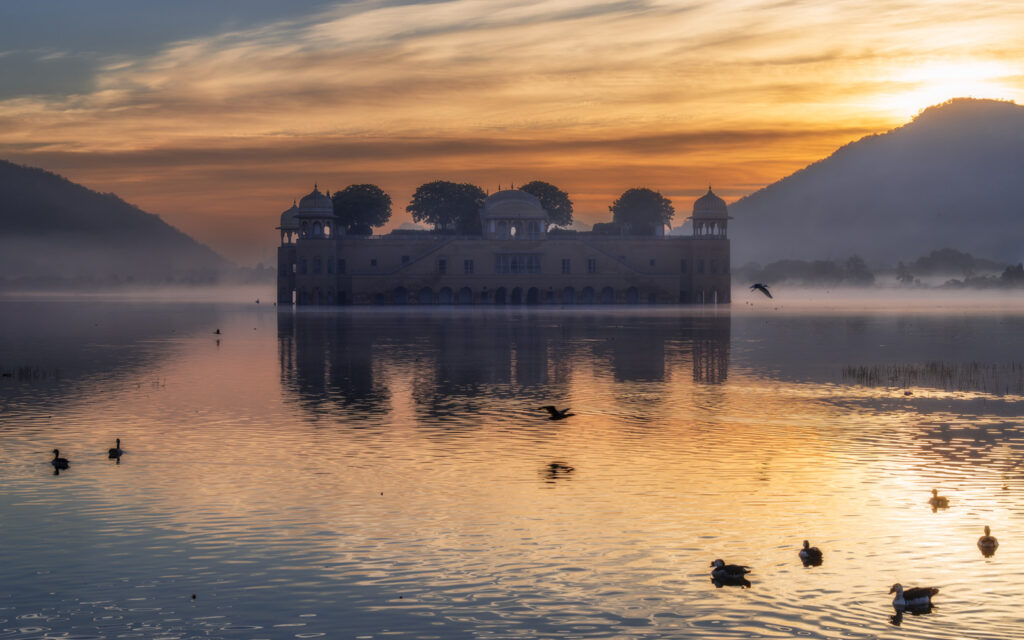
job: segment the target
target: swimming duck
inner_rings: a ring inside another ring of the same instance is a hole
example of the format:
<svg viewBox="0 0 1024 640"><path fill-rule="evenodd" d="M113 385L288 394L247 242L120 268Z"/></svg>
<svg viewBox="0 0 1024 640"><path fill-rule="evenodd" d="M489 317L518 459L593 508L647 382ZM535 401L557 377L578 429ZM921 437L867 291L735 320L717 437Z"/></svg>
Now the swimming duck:
<svg viewBox="0 0 1024 640"><path fill-rule="evenodd" d="M50 463L57 469L67 469L69 466L69 460L65 458L59 456L59 449L54 449L53 451L54 457Z"/></svg>
<svg viewBox="0 0 1024 640"><path fill-rule="evenodd" d="M123 453L123 451L120 447L120 438L116 438L116 447L108 449L108 457L112 459L120 457Z"/></svg>
<svg viewBox="0 0 1024 640"><path fill-rule="evenodd" d="M555 406L549 405L547 406L540 407L540 410L545 410L549 412L551 420L561 420L576 414L568 413L570 409L568 408L559 411Z"/></svg>
<svg viewBox="0 0 1024 640"><path fill-rule="evenodd" d="M999 545L998 541L995 537L990 535L990 527L986 525L984 528L984 535L978 539L977 545L984 555L989 556L995 552Z"/></svg>
<svg viewBox="0 0 1024 640"><path fill-rule="evenodd" d="M897 593L893 601L893 606L898 609L911 608L925 608L931 606L931 598L939 593L939 588L931 587L916 587L905 590L901 584L897 583L891 587L889 594Z"/></svg>
<svg viewBox="0 0 1024 640"><path fill-rule="evenodd" d="M816 547L809 547L809 540L803 540L803 547L799 552L799 556L805 566L816 566L822 564L823 555L820 549Z"/></svg>
<svg viewBox="0 0 1024 640"><path fill-rule="evenodd" d="M720 579L739 578L743 578L743 576L751 571L749 567L742 565L725 564L722 559L716 559L711 563L712 571L712 577Z"/></svg>
<svg viewBox="0 0 1024 640"><path fill-rule="evenodd" d="M949 507L949 503L947 498L943 496L938 496L938 489L932 489L932 497L929 501L929 503L935 510L940 508L944 509Z"/></svg>

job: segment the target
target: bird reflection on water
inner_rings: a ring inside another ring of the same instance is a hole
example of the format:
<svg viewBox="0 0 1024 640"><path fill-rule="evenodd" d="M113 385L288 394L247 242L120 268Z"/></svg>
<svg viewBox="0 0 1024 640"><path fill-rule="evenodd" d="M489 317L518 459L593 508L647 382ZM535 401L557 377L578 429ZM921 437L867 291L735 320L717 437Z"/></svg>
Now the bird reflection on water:
<svg viewBox="0 0 1024 640"><path fill-rule="evenodd" d="M568 478L575 470L575 468L562 461L553 461L546 466L544 473L545 477L550 483L561 478Z"/></svg>

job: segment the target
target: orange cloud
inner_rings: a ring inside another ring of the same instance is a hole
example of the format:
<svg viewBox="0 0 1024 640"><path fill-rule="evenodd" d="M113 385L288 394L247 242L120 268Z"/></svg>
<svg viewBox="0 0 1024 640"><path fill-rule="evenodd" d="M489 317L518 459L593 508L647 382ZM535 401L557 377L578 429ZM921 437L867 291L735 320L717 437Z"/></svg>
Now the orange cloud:
<svg viewBox="0 0 1024 640"><path fill-rule="evenodd" d="M696 194L711 180L724 195L737 197L773 181L864 134L888 129L905 121L916 100L918 109L968 90L1010 100L1024 96L1020 66L1024 13L1015 1L974 6L959 2L832 3L816 6L785 2L763 5L736 0L710 4L649 0L553 3L504 0L452 0L448 2L392 6L375 0L342 5L321 15L173 43L148 58L106 60L88 92L59 97L23 96L0 101L0 156L61 172L94 188L120 194L236 258L248 261L274 243L273 217L316 179L339 188L352 182L375 181L393 194L396 225L403 221L404 202L419 183L438 178L472 180L486 187L536 178L553 181L574 194L580 218L590 222L605 215L607 203L627 187L644 184L681 199ZM941 69L981 69L985 76L972 84L961 75L953 83Z"/></svg>

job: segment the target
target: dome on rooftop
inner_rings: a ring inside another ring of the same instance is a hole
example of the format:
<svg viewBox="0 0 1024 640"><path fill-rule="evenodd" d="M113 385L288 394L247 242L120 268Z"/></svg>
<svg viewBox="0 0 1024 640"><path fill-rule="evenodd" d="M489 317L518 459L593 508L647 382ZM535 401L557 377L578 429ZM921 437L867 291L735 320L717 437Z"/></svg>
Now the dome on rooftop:
<svg viewBox="0 0 1024 640"><path fill-rule="evenodd" d="M547 219L548 215L538 198L524 191L512 189L496 192L485 199L481 212L481 219Z"/></svg>
<svg viewBox="0 0 1024 640"><path fill-rule="evenodd" d="M298 206L297 216L333 216L333 205L330 197L320 192L316 186L313 191L300 199Z"/></svg>
<svg viewBox="0 0 1024 640"><path fill-rule="evenodd" d="M693 216L706 218L709 217L715 217L728 218L728 211L725 201L712 192L710 185L707 193L696 200L693 206Z"/></svg>
<svg viewBox="0 0 1024 640"><path fill-rule="evenodd" d="M281 213L280 227L283 229L296 229L300 226L297 218L298 208L294 202L293 206Z"/></svg>

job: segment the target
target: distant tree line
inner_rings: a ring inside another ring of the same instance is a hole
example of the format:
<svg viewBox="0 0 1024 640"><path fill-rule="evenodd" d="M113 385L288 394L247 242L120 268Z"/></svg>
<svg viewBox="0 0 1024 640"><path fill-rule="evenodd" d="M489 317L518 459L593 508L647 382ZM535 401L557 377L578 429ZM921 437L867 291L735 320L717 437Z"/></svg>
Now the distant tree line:
<svg viewBox="0 0 1024 640"><path fill-rule="evenodd" d="M991 288L1024 287L1024 263L1008 266L949 248L936 250L907 263L900 261L894 270L890 267L877 269L884 276L894 275L897 282L904 286L924 286L921 277L959 275L960 279L950 279L940 286L947 288ZM876 272L870 268L860 256L854 255L842 261L826 260L780 260L763 266L753 263L734 269L734 275L741 280L772 283L789 282L806 286L868 286L876 283Z"/></svg>
<svg viewBox="0 0 1024 640"><path fill-rule="evenodd" d="M982 275L968 276L961 280L957 279L951 279L942 286L948 288L1017 288L1024 287L1024 262L1016 265L1007 265L999 275Z"/></svg>
<svg viewBox="0 0 1024 640"><path fill-rule="evenodd" d="M419 185L406 209L415 222L431 225L434 232L462 235L478 235L482 233L479 213L487 193L477 185L439 180ZM609 208L613 216L611 222L594 224L593 233L609 235L652 235L671 221L674 211L671 201L656 191L645 188L633 188L624 192ZM355 184L336 192L332 197L334 212L349 235L370 235L374 228L384 226L391 218L391 198L375 184ZM518 188L537 197L548 215L550 223L558 227L566 227L572 224L573 204L566 192L549 183L535 180Z"/></svg>

